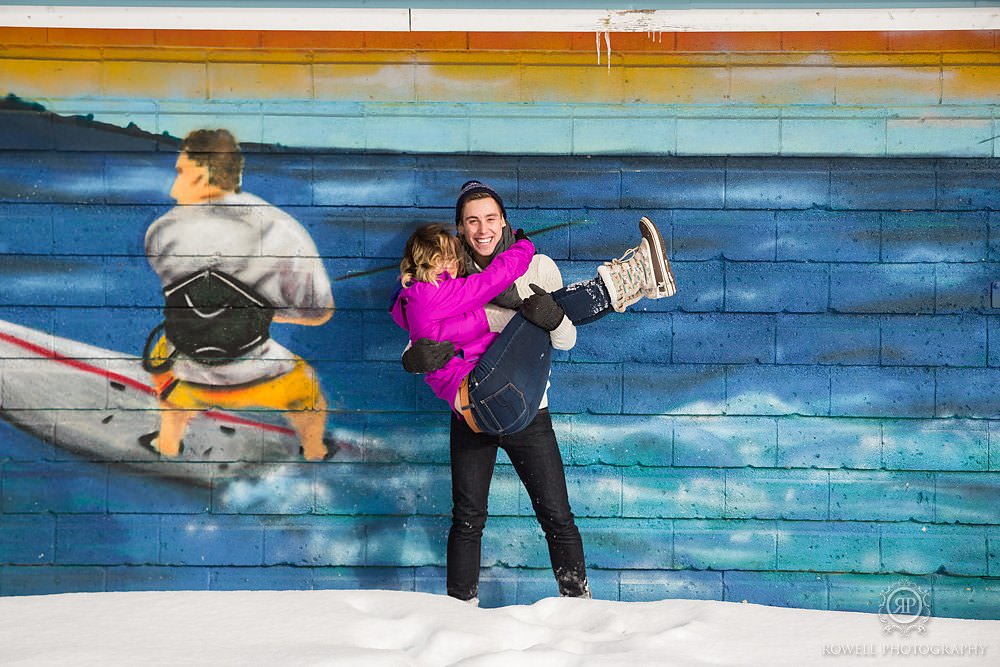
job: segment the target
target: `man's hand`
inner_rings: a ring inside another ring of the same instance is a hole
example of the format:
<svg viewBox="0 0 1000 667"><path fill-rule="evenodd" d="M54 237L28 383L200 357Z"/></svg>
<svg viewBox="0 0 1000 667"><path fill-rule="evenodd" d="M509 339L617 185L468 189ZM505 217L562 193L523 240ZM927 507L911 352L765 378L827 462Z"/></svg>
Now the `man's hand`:
<svg viewBox="0 0 1000 667"><path fill-rule="evenodd" d="M421 338L412 343L411 347L405 351L402 357L402 364L407 373L420 374L432 372L444 367L447 362L458 353L455 347L450 341L435 341L429 338Z"/></svg>
<svg viewBox="0 0 1000 667"><path fill-rule="evenodd" d="M520 310L525 319L546 331L550 332L557 328L561 323L565 314L563 310L555 301L552 296L537 285L533 283L529 285L534 294L524 300Z"/></svg>
<svg viewBox="0 0 1000 667"><path fill-rule="evenodd" d="M520 240L530 240L528 236L523 229L519 228L515 231L515 241Z"/></svg>

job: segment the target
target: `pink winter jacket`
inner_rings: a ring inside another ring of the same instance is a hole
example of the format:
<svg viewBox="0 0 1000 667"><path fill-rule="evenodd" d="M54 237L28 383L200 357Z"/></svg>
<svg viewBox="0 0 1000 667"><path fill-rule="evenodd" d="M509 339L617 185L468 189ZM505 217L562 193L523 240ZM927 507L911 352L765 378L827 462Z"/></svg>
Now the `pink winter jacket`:
<svg viewBox="0 0 1000 667"><path fill-rule="evenodd" d="M428 338L438 341L450 341L463 353L454 357L442 368L425 375L425 380L435 394L453 408L454 400L462 381L476 365L479 359L498 334L490 332L484 306L527 270L535 250L533 245L527 238L516 242L505 251L497 255L483 271L466 277L454 278L446 273L441 275L437 285L425 282L414 282L401 290L391 310L392 317L399 326L408 331L411 342L421 338Z"/></svg>

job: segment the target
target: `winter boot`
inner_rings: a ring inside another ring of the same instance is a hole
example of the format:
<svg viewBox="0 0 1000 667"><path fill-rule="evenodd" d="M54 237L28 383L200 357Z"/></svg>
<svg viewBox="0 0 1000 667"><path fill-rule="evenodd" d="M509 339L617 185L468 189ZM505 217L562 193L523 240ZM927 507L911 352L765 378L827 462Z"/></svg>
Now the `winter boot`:
<svg viewBox="0 0 1000 667"><path fill-rule="evenodd" d="M674 278L667 259L663 251L664 244L659 232L648 218L642 217L639 227L643 237L638 246L629 249L618 259L605 263L598 268L598 273L608 290L614 311L624 312L627 307L645 297L655 299L673 295L676 290Z"/></svg>

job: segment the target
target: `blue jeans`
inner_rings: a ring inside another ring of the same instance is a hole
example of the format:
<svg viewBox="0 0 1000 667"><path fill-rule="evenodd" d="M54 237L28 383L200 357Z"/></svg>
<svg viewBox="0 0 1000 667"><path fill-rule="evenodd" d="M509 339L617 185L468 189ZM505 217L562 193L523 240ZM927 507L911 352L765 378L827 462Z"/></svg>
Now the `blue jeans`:
<svg viewBox="0 0 1000 667"><path fill-rule="evenodd" d="M474 433L463 420L452 415L450 442L453 504L452 523L447 546L447 591L450 596L465 600L477 597L481 557L481 538L487 518L487 504L498 448L504 449L526 489L547 542L553 571L561 594L575 597L584 595L588 589L583 544L570 507L563 466L548 410L542 409L520 434L503 436Z"/></svg>
<svg viewBox="0 0 1000 667"><path fill-rule="evenodd" d="M521 314L517 313L485 352L469 375L469 401L477 425L485 433L493 435L511 435L523 430L534 419L547 386L551 364L551 349L549 333L526 320ZM552 297L574 324L578 326L600 319L612 310L608 293L601 280L596 278L571 285L551 293Z"/></svg>

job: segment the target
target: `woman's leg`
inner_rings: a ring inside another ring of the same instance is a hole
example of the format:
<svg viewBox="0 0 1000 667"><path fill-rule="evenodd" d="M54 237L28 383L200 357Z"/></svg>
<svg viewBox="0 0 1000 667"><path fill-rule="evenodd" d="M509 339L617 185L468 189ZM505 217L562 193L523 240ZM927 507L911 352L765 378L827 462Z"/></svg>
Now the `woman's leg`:
<svg viewBox="0 0 1000 667"><path fill-rule="evenodd" d="M481 539L487 516L488 495L496 458L497 437L473 432L464 421L452 415L450 442L450 453L453 503L452 514L452 523L447 542L447 592L449 596L464 600L477 598L481 555Z"/></svg>

